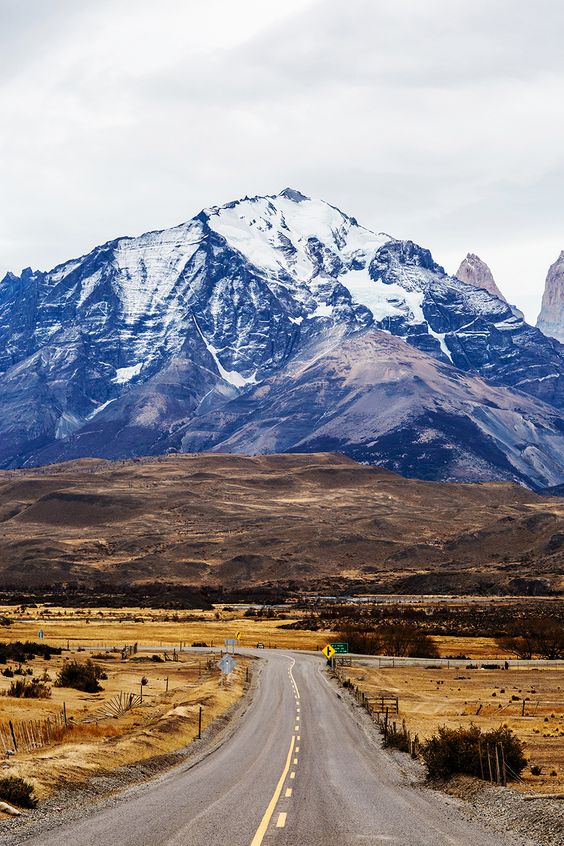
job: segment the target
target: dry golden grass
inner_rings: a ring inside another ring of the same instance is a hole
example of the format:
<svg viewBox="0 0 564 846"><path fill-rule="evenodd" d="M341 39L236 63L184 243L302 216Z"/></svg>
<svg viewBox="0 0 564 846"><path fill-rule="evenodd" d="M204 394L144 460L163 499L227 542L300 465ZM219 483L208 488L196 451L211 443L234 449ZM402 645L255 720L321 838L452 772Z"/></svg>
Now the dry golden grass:
<svg viewBox="0 0 564 846"><path fill-rule="evenodd" d="M205 612L178 612L179 617L190 615L197 619L186 622L176 622L170 619L177 612L142 609L94 609L87 611L39 606L27 609L25 614L15 613L13 607L0 607L0 616L17 617L19 621L6 628L0 629L0 640L38 640L38 630L43 629L46 643L61 647L96 646L103 649L109 646L137 643L141 646L159 646L177 647L182 643L189 646L196 642L204 642L210 646L223 646L224 639L231 638L240 630L242 646L256 646L257 642L276 648L314 649L323 647L336 634L330 631L318 632L284 629L280 627L300 616L295 613L281 619L257 619L245 617L243 610L225 611L219 609Z"/></svg>
<svg viewBox="0 0 564 846"><path fill-rule="evenodd" d="M31 782L39 798L43 798L63 784L80 782L94 774L170 753L192 742L197 733L199 708L203 707L203 727L208 726L241 696L245 687L245 673L251 663L249 659L239 658L236 670L226 681L216 667L217 654L181 655L177 661L153 662L150 655L138 655L122 662L120 656L108 655L95 658L109 676L100 682L104 689L95 695L53 686L51 698L46 700L24 700L0 695L0 724L7 725L7 721L42 720L61 712L65 702L69 725L61 741L27 752L21 749L9 761L2 774L19 776ZM142 676L149 682L143 687L143 703L117 718L106 717L96 722L88 722L105 710L105 704L119 693L139 693ZM47 661L38 657L28 663L38 677L46 670L53 681L64 660L68 657L86 659L87 653L66 652ZM11 680L0 675L0 694L6 693Z"/></svg>
<svg viewBox="0 0 564 846"><path fill-rule="evenodd" d="M531 764L543 767L541 776L533 776L528 768L523 775L524 784L516 787L528 791L561 792L564 785L564 670L556 668L512 668L508 670L488 670L457 668L426 669L417 667L381 668L352 667L343 669L343 673L370 696L385 690L399 697L400 712L399 719L405 719L408 728L422 739L429 738L440 724L452 727L474 723L484 731L506 723L526 744L526 754ZM525 697L525 716L521 714Z"/></svg>
<svg viewBox="0 0 564 846"><path fill-rule="evenodd" d="M497 644L495 638L483 637L449 636L433 636L432 639L438 649L441 658L464 656L472 660L483 659L513 658L516 657L505 653Z"/></svg>

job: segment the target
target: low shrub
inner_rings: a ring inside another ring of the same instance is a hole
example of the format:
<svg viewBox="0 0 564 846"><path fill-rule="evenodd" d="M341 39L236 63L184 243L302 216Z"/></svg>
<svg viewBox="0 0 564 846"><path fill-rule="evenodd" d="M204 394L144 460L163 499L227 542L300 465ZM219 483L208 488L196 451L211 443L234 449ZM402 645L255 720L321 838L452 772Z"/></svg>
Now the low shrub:
<svg viewBox="0 0 564 846"><path fill-rule="evenodd" d="M487 779L489 775L488 755L494 774L496 748L501 747L506 765L507 779L513 779L520 775L527 763L523 751L523 743L505 726L483 733L478 726L473 725L453 729L443 726L422 746L421 753L427 767L429 778L447 778L456 773L461 773Z"/></svg>
<svg viewBox="0 0 564 846"><path fill-rule="evenodd" d="M56 683L56 687L70 687L85 692L93 693L103 690L98 680L107 678L107 674L96 664L91 659L87 659L84 663L74 660L66 660L59 672Z"/></svg>
<svg viewBox="0 0 564 846"><path fill-rule="evenodd" d="M7 695L13 697L29 699L46 699L51 697L51 688L46 684L38 679L33 679L29 681L25 679L19 679L12 682Z"/></svg>
<svg viewBox="0 0 564 846"><path fill-rule="evenodd" d="M21 663L25 663L28 660L37 656L48 659L54 654L58 655L61 654L61 648L53 647L43 643L14 641L9 643L0 642L0 664L4 664L9 660Z"/></svg>
<svg viewBox="0 0 564 846"><path fill-rule="evenodd" d="M34 808L37 804L37 800L34 795L32 785L19 777L9 776L11 777L0 778L0 800L25 808Z"/></svg>
<svg viewBox="0 0 564 846"><path fill-rule="evenodd" d="M410 753L410 739L409 735L404 724L400 729L393 723L388 723L387 732L385 740L385 745L388 747L392 747L406 753Z"/></svg>

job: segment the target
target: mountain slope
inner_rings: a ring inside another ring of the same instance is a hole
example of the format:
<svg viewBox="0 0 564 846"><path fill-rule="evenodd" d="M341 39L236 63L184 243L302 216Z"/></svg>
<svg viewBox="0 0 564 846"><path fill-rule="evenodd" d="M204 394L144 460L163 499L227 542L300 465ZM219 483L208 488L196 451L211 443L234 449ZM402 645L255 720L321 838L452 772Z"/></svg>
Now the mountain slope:
<svg viewBox="0 0 564 846"><path fill-rule="evenodd" d="M427 592L429 584L446 592L532 593L562 590L564 499L538 496L520 486L502 483L467 485L408 480L380 468L362 466L340 455L174 455L120 462L84 460L41 468L0 472L0 582L4 590L11 588L72 590L76 585L107 592L160 581L245 591L260 585L294 593L299 586L328 594L357 584L362 592L390 591Z"/></svg>
<svg viewBox="0 0 564 846"><path fill-rule="evenodd" d="M322 451L340 451L360 461L376 464L407 476L432 479L489 481L495 479L518 479L543 487L564 476L564 422L557 411L507 389L492 386L480 378L471 377L410 347L402 340L376 329L348 337L333 336L322 351L318 343L300 353L286 368L246 394L211 412L197 417L170 436L167 446L184 451L210 451L252 453Z"/></svg>
<svg viewBox="0 0 564 846"><path fill-rule="evenodd" d="M46 273L26 270L19 277L9 273L0 285L0 388L2 399L0 466L12 467L84 455L123 457L157 452L174 442L174 433L239 397L255 397L262 382L283 373L305 350L324 349L333 337L346 338L379 329L396 336L436 361L518 391L511 403L520 408L522 390L541 401L534 414L543 431L552 432L554 414L545 406L564 407L563 346L524 323L521 313L493 295L447 275L425 248L369 231L331 205L288 189L275 196L250 198L205 210L189 222L165 231L111 241ZM523 464L516 477L548 485L549 471L526 470ZM523 444L538 448L536 430L522 431ZM454 429L448 437L455 446L468 435ZM548 452L540 464L552 461L548 440L541 439Z"/></svg>

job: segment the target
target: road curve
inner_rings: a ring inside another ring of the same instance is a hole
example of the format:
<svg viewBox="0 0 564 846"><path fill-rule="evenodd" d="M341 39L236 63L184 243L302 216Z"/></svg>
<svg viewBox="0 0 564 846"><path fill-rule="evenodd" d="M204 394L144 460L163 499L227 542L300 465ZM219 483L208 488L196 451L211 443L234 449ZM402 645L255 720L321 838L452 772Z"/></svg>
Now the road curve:
<svg viewBox="0 0 564 846"><path fill-rule="evenodd" d="M78 822L60 826L27 838L23 829L17 842L34 846L162 846L340 846L364 844L401 844L405 846L503 846L511 841L461 819L456 806L431 791L411 787L394 762L370 738L321 671L320 657L266 650L260 655L264 661L255 697L232 736L212 754L191 768L181 767L110 806L95 807Z"/></svg>

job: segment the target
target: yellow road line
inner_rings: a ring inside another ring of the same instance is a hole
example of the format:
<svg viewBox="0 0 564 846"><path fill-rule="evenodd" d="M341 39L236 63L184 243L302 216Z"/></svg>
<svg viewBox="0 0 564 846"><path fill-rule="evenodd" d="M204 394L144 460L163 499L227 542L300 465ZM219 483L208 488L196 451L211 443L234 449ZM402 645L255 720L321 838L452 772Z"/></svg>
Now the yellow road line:
<svg viewBox="0 0 564 846"><path fill-rule="evenodd" d="M250 846L260 846L262 843L279 798L287 775L290 768L295 742L294 734L291 739L289 750L285 765L272 797L267 807L262 819L252 840Z"/></svg>
<svg viewBox="0 0 564 846"><path fill-rule="evenodd" d="M295 772L291 772L293 773L290 773L290 779L295 779ZM252 846L252 844L250 845Z"/></svg>
<svg viewBox="0 0 564 846"><path fill-rule="evenodd" d="M287 788L285 794L285 798L291 798L292 794L292 788Z"/></svg>

